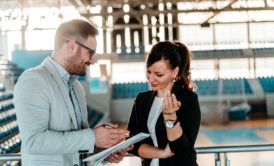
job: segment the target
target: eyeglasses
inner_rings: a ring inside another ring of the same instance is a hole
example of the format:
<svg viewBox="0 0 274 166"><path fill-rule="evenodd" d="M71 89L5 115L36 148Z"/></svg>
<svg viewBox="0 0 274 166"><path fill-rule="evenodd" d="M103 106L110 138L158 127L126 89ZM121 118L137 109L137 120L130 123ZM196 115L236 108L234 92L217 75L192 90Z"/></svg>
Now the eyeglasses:
<svg viewBox="0 0 274 166"><path fill-rule="evenodd" d="M88 47L77 41L75 41L78 45L86 49L86 51L87 49L90 55L91 58L95 53L95 50L92 49Z"/></svg>

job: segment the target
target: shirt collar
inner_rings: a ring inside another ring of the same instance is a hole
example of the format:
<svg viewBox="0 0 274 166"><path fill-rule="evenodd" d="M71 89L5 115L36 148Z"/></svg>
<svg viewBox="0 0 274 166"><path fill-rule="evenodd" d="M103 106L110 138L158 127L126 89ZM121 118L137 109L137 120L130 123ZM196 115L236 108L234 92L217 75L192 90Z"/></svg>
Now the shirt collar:
<svg viewBox="0 0 274 166"><path fill-rule="evenodd" d="M62 79L69 87L73 84L74 81L78 79L78 76L74 75L70 75L64 68L51 57L50 60L50 61L55 67Z"/></svg>

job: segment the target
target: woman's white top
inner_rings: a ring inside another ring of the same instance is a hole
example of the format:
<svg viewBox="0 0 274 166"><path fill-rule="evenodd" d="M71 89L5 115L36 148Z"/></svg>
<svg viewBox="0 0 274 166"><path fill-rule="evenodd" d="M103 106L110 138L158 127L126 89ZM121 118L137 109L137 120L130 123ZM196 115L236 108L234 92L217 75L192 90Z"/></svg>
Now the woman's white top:
<svg viewBox="0 0 274 166"><path fill-rule="evenodd" d="M153 143L155 147L158 147L158 144L155 129L156 123L158 119L160 114L161 114L162 108L163 98L155 97L149 113L147 124L149 133L150 133ZM150 166L159 166L159 159L157 158L153 159L152 160Z"/></svg>

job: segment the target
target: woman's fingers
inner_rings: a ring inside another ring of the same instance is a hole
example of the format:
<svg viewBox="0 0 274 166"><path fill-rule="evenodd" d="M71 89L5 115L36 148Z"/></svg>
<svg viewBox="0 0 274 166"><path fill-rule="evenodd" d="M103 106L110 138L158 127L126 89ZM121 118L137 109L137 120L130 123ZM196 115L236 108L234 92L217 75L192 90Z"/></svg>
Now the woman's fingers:
<svg viewBox="0 0 274 166"><path fill-rule="evenodd" d="M173 107L175 110L176 111L180 108L181 104L181 102L177 100L176 96L173 94L172 95Z"/></svg>
<svg viewBox="0 0 274 166"><path fill-rule="evenodd" d="M178 102L175 95L173 93L172 96L172 104L173 108L178 108Z"/></svg>
<svg viewBox="0 0 274 166"><path fill-rule="evenodd" d="M168 114L169 113L173 113L179 109L181 105L181 102L177 100L176 96L174 96L176 95L172 93L172 95L169 91L164 95L164 99L162 107L163 108L163 112Z"/></svg>
<svg viewBox="0 0 274 166"><path fill-rule="evenodd" d="M172 97L170 91L167 92L167 94L168 106L171 110L173 108L172 99Z"/></svg>
<svg viewBox="0 0 274 166"><path fill-rule="evenodd" d="M181 106L181 102L180 101L176 102L178 103L178 108L182 107Z"/></svg>

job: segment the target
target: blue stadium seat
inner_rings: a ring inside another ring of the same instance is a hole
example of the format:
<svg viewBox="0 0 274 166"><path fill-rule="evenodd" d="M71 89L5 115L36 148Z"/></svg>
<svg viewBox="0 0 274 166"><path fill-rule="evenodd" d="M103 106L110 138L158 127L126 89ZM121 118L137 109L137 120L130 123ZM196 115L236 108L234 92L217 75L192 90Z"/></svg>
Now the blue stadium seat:
<svg viewBox="0 0 274 166"><path fill-rule="evenodd" d="M272 55L273 57L274 53L274 48L253 48L252 51L254 55L258 56L259 54L259 56L262 55Z"/></svg>
<svg viewBox="0 0 274 166"><path fill-rule="evenodd" d="M197 93L200 95L217 95L218 89L218 80L196 80L195 83L197 87Z"/></svg>
<svg viewBox="0 0 274 166"><path fill-rule="evenodd" d="M228 79L226 80L220 80L224 82L223 83L222 93L220 94L229 95L233 95L246 93L244 94L252 94L253 92L251 88L251 87L246 79ZM217 80L196 80L195 83L197 86L197 93L200 95L217 95L218 93L219 85L219 81Z"/></svg>
<svg viewBox="0 0 274 166"><path fill-rule="evenodd" d="M112 98L114 99L118 99L135 98L139 92L146 91L150 88L149 87L147 83L148 82L134 82L132 83L114 83L112 86Z"/></svg>
<svg viewBox="0 0 274 166"><path fill-rule="evenodd" d="M273 93L274 91L274 77L259 77L258 79L260 83L261 84L263 89L265 93Z"/></svg>

